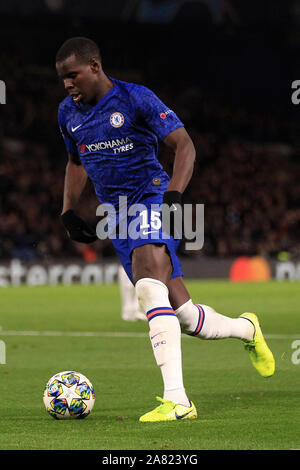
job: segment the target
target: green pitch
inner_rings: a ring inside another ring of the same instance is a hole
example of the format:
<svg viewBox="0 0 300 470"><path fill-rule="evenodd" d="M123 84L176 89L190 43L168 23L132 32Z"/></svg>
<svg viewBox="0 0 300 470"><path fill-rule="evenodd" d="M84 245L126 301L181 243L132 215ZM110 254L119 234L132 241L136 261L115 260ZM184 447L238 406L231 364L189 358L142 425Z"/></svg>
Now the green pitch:
<svg viewBox="0 0 300 470"><path fill-rule="evenodd" d="M171 450L228 449L300 449L300 302L300 284L295 282L247 284L189 281L188 287L195 302L211 305L221 313L236 316L245 311L255 311L259 316L263 330L276 359L276 373L271 379L261 378L251 364L248 355L239 340L203 341L185 336L182 340L184 381L188 394L197 406L199 419L167 423L138 423L138 417L156 406L155 395L163 396L160 372L155 363L148 335L148 324L142 321L131 323L122 321L120 317L120 301L118 285L98 286L75 286L2 288L0 295L0 337L6 350L6 364L0 364L0 449L99 449L114 450L118 449ZM68 369L79 371L91 380L95 388L96 402L91 414L86 420L56 421L46 413L42 400L43 387L53 374Z"/></svg>

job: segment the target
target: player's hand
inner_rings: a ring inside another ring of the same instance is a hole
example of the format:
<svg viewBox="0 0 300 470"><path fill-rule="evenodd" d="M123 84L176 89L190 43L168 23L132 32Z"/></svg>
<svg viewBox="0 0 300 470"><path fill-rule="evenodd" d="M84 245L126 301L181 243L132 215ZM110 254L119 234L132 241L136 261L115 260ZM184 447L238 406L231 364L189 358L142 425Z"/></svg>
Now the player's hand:
<svg viewBox="0 0 300 470"><path fill-rule="evenodd" d="M94 229L85 221L80 217L72 210L69 210L61 215L61 219L64 226L70 238L75 241L88 244L95 242L98 238Z"/></svg>
<svg viewBox="0 0 300 470"><path fill-rule="evenodd" d="M163 232L165 232L174 238L178 239L182 239L182 194L177 191L165 191L163 198L163 204L165 204L165 208L163 205L162 214L162 226ZM166 212L166 208L170 213L170 219Z"/></svg>

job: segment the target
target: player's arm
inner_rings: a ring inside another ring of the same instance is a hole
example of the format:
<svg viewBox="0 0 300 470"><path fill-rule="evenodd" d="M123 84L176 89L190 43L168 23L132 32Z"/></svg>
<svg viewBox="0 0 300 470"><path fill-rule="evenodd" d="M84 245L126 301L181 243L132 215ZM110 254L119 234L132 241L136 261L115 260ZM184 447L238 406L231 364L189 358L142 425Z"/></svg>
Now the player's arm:
<svg viewBox="0 0 300 470"><path fill-rule="evenodd" d="M164 193L163 202L165 204L169 207L173 207L178 203L181 207L182 199L182 193L186 188L192 176L196 152L192 141L184 127L180 127L169 133L164 140L165 144L173 149L175 156L172 175L167 191Z"/></svg>
<svg viewBox="0 0 300 470"><path fill-rule="evenodd" d="M174 150L175 157L172 177L165 195L164 202L170 206L174 203L181 202L181 195L190 181L193 171L195 156L195 149L192 140L185 129L183 124L175 113L170 109L150 90L146 87L140 86L136 99L136 105L139 113L154 132L158 138Z"/></svg>
<svg viewBox="0 0 300 470"><path fill-rule="evenodd" d="M83 219L76 214L74 210L87 182L88 176L80 161L78 155L68 153L68 162L66 167L64 184L63 207L61 218L63 223L70 238L75 241L83 243L91 243L97 240L97 237L94 229L87 224Z"/></svg>
<svg viewBox="0 0 300 470"><path fill-rule="evenodd" d="M63 205L62 214L70 210L74 210L83 191L87 181L88 177L86 172L80 161L79 156L74 154L68 153L68 162L66 166L64 185Z"/></svg>
<svg viewBox="0 0 300 470"><path fill-rule="evenodd" d="M175 236L176 232L180 234L181 219L174 217L174 210L177 210L177 205L181 207L182 199L182 194L186 188L192 176L196 152L192 141L184 127L179 127L167 135L163 141L169 147L173 149L175 156L172 175L167 190L164 194L163 201L164 205L172 209L170 216L170 226L164 224L169 220L164 213L164 207L163 210L163 220L164 230L174 236Z"/></svg>
<svg viewBox="0 0 300 470"><path fill-rule="evenodd" d="M194 145L189 135L183 126L171 132L164 140L164 143L169 147L173 149L175 156L172 176L167 191L175 191L182 194L186 188L192 176L193 172L196 153Z"/></svg>

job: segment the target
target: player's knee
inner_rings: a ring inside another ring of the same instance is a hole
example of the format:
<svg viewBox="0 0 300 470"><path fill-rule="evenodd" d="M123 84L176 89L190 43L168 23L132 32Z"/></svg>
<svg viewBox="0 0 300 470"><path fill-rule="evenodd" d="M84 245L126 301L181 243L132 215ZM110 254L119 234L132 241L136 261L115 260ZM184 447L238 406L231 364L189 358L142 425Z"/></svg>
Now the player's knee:
<svg viewBox="0 0 300 470"><path fill-rule="evenodd" d="M146 244L134 250L132 259L133 261L133 266L134 280L144 278L151 278L159 280L166 284L171 276L172 270L172 266L170 257L167 251L165 245L155 244Z"/></svg>
<svg viewBox="0 0 300 470"><path fill-rule="evenodd" d="M146 312L158 306L167 306L169 303L168 294L168 290L165 284L157 279L151 278L142 278L136 282L135 288L139 304L143 312Z"/></svg>

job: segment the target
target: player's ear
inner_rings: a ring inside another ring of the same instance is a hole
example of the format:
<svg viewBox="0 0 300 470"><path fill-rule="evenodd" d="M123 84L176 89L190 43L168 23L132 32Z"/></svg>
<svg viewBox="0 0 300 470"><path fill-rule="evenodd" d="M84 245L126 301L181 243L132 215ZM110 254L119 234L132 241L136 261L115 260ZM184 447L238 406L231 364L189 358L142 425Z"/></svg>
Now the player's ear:
<svg viewBox="0 0 300 470"><path fill-rule="evenodd" d="M93 73L98 73L100 71L101 67L101 65L99 59L95 58L91 58L89 62L90 67Z"/></svg>

